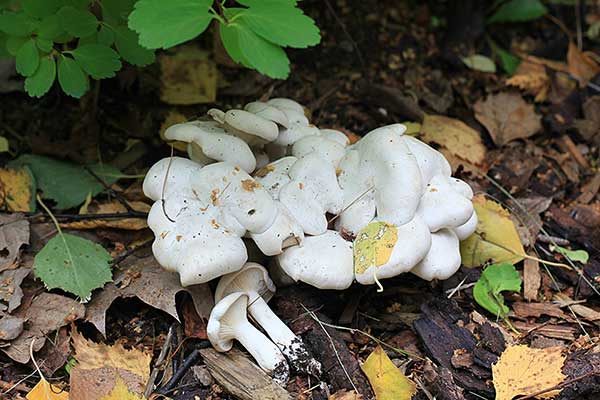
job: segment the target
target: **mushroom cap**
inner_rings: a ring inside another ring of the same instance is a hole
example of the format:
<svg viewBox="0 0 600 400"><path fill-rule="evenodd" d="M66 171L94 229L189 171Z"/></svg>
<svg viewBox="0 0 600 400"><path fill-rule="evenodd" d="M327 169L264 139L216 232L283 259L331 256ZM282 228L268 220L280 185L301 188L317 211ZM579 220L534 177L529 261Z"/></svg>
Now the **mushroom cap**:
<svg viewBox="0 0 600 400"><path fill-rule="evenodd" d="M268 99L267 104L268 104L279 109L289 109L293 110L298 113L304 114L304 107L300 104L293 100L286 98L273 98L269 100Z"/></svg>
<svg viewBox="0 0 600 400"><path fill-rule="evenodd" d="M279 200L279 195L281 188L291 180L289 173L290 168L294 165L298 158L292 156L288 156L279 159L254 172L255 179L264 187L275 200Z"/></svg>
<svg viewBox="0 0 600 400"><path fill-rule="evenodd" d="M282 253L284 248L293 245L301 244L304 239L304 232L300 225L281 202L275 201L279 212L274 222L264 233L252 234L250 236L261 251L263 253L268 256L273 256Z"/></svg>
<svg viewBox="0 0 600 400"><path fill-rule="evenodd" d="M228 351L232 348L235 337L235 326L240 322L247 321L247 308L249 300L248 294L243 292L237 292L230 294L219 301L214 307L211 312L207 326L207 335L210 342L217 351L223 352Z"/></svg>
<svg viewBox="0 0 600 400"><path fill-rule="evenodd" d="M230 274L224 275L221 277L215 291L215 302L218 302L225 297L234 292L241 292L256 293L262 297L267 302L271 299L275 292L276 288L265 267L257 263L252 262L248 262L240 270Z"/></svg>
<svg viewBox="0 0 600 400"><path fill-rule="evenodd" d="M307 236L301 245L286 248L283 253L277 256L277 261L284 272L296 281L301 281L321 289L331 289L342 290L348 288L352 283L354 277L352 243L346 240L336 231L329 230L319 236Z"/></svg>
<svg viewBox="0 0 600 400"><path fill-rule="evenodd" d="M331 129L320 129L320 135L330 140L334 141L338 143L344 147L347 147L350 143L350 141L348 137L343 133L337 130Z"/></svg>
<svg viewBox="0 0 600 400"><path fill-rule="evenodd" d="M409 135L404 135L403 139L416 160L422 177L422 182L425 184L429 183L434 176L441 175L445 177L451 177L451 167L444 155L427 144Z"/></svg>
<svg viewBox="0 0 600 400"><path fill-rule="evenodd" d="M294 120L292 115L289 127L280 131L278 136L274 143L280 146L287 146L292 145L299 140L304 137L316 135L319 135L319 128L313 125L308 125L308 120L304 121L305 118L302 114L300 119Z"/></svg>
<svg viewBox="0 0 600 400"><path fill-rule="evenodd" d="M279 136L279 129L275 122L264 118L260 116L247 111L236 109L225 112L224 123L225 127L230 129L233 133L245 140L250 145L262 144L273 141Z"/></svg>
<svg viewBox="0 0 600 400"><path fill-rule="evenodd" d="M455 191L459 193L470 200L472 200L472 199L474 195L473 191L469 184L457 178L450 177L449 179L448 177L448 183L452 188Z"/></svg>
<svg viewBox="0 0 600 400"><path fill-rule="evenodd" d="M448 229L443 229L439 231L431 234L431 247L425 258L412 269L411 272L423 279L428 280L439 279L443 280L447 279L451 276L460 268L461 262L461 258L458 238L452 230Z"/></svg>
<svg viewBox="0 0 600 400"><path fill-rule="evenodd" d="M355 279L360 283L366 285L375 284L375 275L380 279L393 277L410 270L426 256L431 245L431 235L427 226L419 217L415 216L412 220L405 224L397 226L376 221L372 223L376 230L371 230L372 234L363 236L366 229L360 232L354 242L354 257ZM393 248L389 250L389 244L384 242L375 244L373 240L383 236L379 231L382 227L387 227L389 231L387 239L391 241L396 238ZM361 262L356 256L368 257ZM363 272L358 267L369 265ZM363 240L371 241L371 243L365 241L361 246ZM357 251L362 247L363 252Z"/></svg>
<svg viewBox="0 0 600 400"><path fill-rule="evenodd" d="M331 140L321 135L311 135L302 138L295 142L292 147L292 154L297 157L301 158L311 153L315 153L325 160L329 162L335 167L337 167L340 161L345 155L345 147L336 141L335 140Z"/></svg>
<svg viewBox="0 0 600 400"><path fill-rule="evenodd" d="M146 196L154 201L160 200L163 194L167 197L174 192L178 192L187 185L191 177L199 173L202 166L188 159L180 157L169 157L161 160L154 164L147 173L143 182L143 191ZM165 176L167 171L169 171L168 179L165 182ZM191 195L191 191L188 193Z"/></svg>
<svg viewBox="0 0 600 400"><path fill-rule="evenodd" d="M284 113L279 109L265 102L255 101L245 105L244 110L276 123L281 126L287 128L289 125L289 120L285 113Z"/></svg>
<svg viewBox="0 0 600 400"><path fill-rule="evenodd" d="M454 233L457 235L458 239L462 241L466 239L474 233L477 227L478 221L478 216L475 210L467 222L457 227L453 228Z"/></svg>
<svg viewBox="0 0 600 400"><path fill-rule="evenodd" d="M454 228L465 224L473 214L474 209L471 201L460 193L456 192L449 183L449 178L439 175L433 177L427 186L419 204L417 213L427 224L431 232L435 232L443 228Z"/></svg>

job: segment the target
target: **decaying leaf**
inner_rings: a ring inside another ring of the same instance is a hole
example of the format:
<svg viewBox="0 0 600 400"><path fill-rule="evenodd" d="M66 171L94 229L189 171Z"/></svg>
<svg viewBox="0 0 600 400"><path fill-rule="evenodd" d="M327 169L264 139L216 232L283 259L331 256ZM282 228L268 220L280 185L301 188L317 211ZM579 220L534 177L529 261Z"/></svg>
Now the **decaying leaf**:
<svg viewBox="0 0 600 400"><path fill-rule="evenodd" d="M23 292L20 287L23 280L28 276L31 271L27 268L20 268L13 270L7 270L0 273L0 312L5 311L10 313L14 310L21 304L21 300L23 296Z"/></svg>
<svg viewBox="0 0 600 400"><path fill-rule="evenodd" d="M486 199L484 195L476 195L473 199L473 204L479 220L475 233L465 240L460 243L460 249L463 264L468 267L475 267L480 266L489 261L500 263L504 262L514 264L523 259L524 250L517 231L508 211L503 208L497 203L491 200Z"/></svg>
<svg viewBox="0 0 600 400"><path fill-rule="evenodd" d="M479 100L474 104L475 116L480 123L485 126L496 145L501 146L513 140L527 138L538 132L541 128L541 117L535 113L533 105L526 103L520 95L516 93L501 92L501 93L489 95L485 100Z"/></svg>
<svg viewBox="0 0 600 400"><path fill-rule="evenodd" d="M214 61L207 52L203 51L192 45L178 47L175 54L162 54L159 58L159 62L161 69L161 100L170 104L178 104L185 105L203 103L210 103L214 102L216 98L217 80L217 72L216 65Z"/></svg>
<svg viewBox="0 0 600 400"><path fill-rule="evenodd" d="M106 219L94 219L84 220L61 224L61 227L72 229L78 229L82 230L86 229L111 228L129 230L139 230L147 228L147 224L145 218L108 218ZM87 212L91 214L113 214L126 213L127 211L124 205L116 200L107 203L95 204L93 203L88 206ZM144 202L136 201L127 202L133 210L143 212L149 212L150 206Z"/></svg>
<svg viewBox="0 0 600 400"><path fill-rule="evenodd" d="M22 331L25 319L9 315L5 315L4 317L0 318L0 340L8 341L17 338Z"/></svg>
<svg viewBox="0 0 600 400"><path fill-rule="evenodd" d="M383 222L377 221L370 223L366 226L358 233L354 242L354 263L355 273L359 274L363 273L372 266L378 267L387 263L398 240L398 235L396 226Z"/></svg>
<svg viewBox="0 0 600 400"><path fill-rule="evenodd" d="M213 306L213 298L208 285L197 285L182 287L177 273L167 271L161 268L153 256L139 258L133 255L119 264L121 270L115 274L114 282L106 285L103 290L94 295L87 307L86 320L93 324L105 336L105 316L107 310L115 299L119 297L136 297L148 304L167 313L178 320L175 298L176 294L182 291L186 291L191 295L197 312L200 317L207 319Z"/></svg>
<svg viewBox="0 0 600 400"><path fill-rule="evenodd" d="M35 201L34 197L35 189L34 179L32 174L28 167L24 167L15 169L9 168L0 169L0 209L11 212L28 212L35 210Z"/></svg>
<svg viewBox="0 0 600 400"><path fill-rule="evenodd" d="M377 346L373 352L369 356L361 368L367 377L375 393L377 400L409 400L416 392L416 385L404 375L391 361L381 346Z"/></svg>
<svg viewBox="0 0 600 400"><path fill-rule="evenodd" d="M10 267L18 257L20 247L25 244L29 244L29 237L30 233L29 228L29 222L22 215L16 214L2 214L0 217L0 272L1 272Z"/></svg>
<svg viewBox="0 0 600 400"><path fill-rule="evenodd" d="M69 400L69 393L54 385L49 383L47 380L42 377L30 392L26 395L26 399L31 400Z"/></svg>
<svg viewBox="0 0 600 400"><path fill-rule="evenodd" d="M580 87L585 87L590 80L600 73L600 66L590 56L585 53L580 51L575 43L571 42L570 41L567 56L568 72L578 80Z"/></svg>
<svg viewBox="0 0 600 400"><path fill-rule="evenodd" d="M471 164L477 166L482 166L486 158L486 149L478 132L471 128L461 121L451 118L439 115L425 115L421 128L421 133L420 138L428 143L435 143L441 146L442 153L452 155L449 160L454 170L461 164Z"/></svg>
<svg viewBox="0 0 600 400"><path fill-rule="evenodd" d="M151 355L135 349L128 350L119 344L111 346L90 341L74 330L72 337L77 363L71 370L70 377L71 390L70 395L70 400L100 400L111 394L116 388L120 378L130 393L140 395L144 392L145 386L150 373L150 367Z"/></svg>
<svg viewBox="0 0 600 400"><path fill-rule="evenodd" d="M506 84L510 86L515 86L529 94L535 96L534 101L537 102L542 102L546 100L550 89L551 81L546 71L546 67L542 64L533 62L529 60L523 60L511 78L506 81Z"/></svg>
<svg viewBox="0 0 600 400"><path fill-rule="evenodd" d="M117 375L115 384L113 389L110 393L105 396L100 399L102 400L144 400L145 398L129 391L125 383L121 377Z"/></svg>
<svg viewBox="0 0 600 400"><path fill-rule="evenodd" d="M329 396L328 400L362 400L365 398L360 394L359 394L354 391L350 391L343 389L337 391Z"/></svg>
<svg viewBox="0 0 600 400"><path fill-rule="evenodd" d="M493 381L496 392L496 400L509 400L518 395L532 394L555 386L563 382L566 377L562 372L565 357L561 354L563 349L559 347L552 347L541 349L535 349L522 345L515 345L507 348L502 354L496 364L492 366ZM541 398L550 398L557 395L560 391L555 390L536 397Z"/></svg>

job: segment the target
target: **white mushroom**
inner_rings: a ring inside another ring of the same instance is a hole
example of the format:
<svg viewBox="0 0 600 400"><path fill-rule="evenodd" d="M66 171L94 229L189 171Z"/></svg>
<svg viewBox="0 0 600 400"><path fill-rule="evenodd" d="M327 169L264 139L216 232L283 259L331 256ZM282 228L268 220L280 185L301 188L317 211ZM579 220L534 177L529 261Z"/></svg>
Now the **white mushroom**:
<svg viewBox="0 0 600 400"><path fill-rule="evenodd" d="M267 190L274 199L278 200L280 191L285 184L289 183L291 179L289 175L289 171L292 166L297 161L296 157L289 156L281 158L271 163L256 171L253 175L256 180Z"/></svg>
<svg viewBox="0 0 600 400"><path fill-rule="evenodd" d="M307 236L301 245L291 247L284 249L283 253L277 256L277 262L284 272L296 281L301 281L321 289L331 289L342 290L348 288L352 283L354 276L352 242L346 240L336 231L329 230L319 236Z"/></svg>
<svg viewBox="0 0 600 400"><path fill-rule="evenodd" d="M245 292L249 297L248 307L247 311L255 322L263 329L288 360L292 369L316 376L321 374L321 365L309 353L301 339L292 332L277 316L269 307L267 303L274 295L276 288L269 276L267 271L262 265L255 263L246 263L241 270L224 276L220 280L215 291L215 303L219 302L223 298L232 293Z"/></svg>
<svg viewBox="0 0 600 400"><path fill-rule="evenodd" d="M425 258L412 269L411 272L423 279L430 281L434 279L447 279L455 273L460 268L461 262L461 258L459 246L459 239L453 231L448 229L443 229L431 234L431 247Z"/></svg>
<svg viewBox="0 0 600 400"><path fill-rule="evenodd" d="M273 98L269 100L268 99L267 104L268 104L279 109L291 110L304 115L304 107L295 101L287 98Z"/></svg>
<svg viewBox="0 0 600 400"><path fill-rule="evenodd" d="M476 212L473 213L467 222L457 227L453 228L453 230L457 236L460 241L465 240L475 232L478 222L478 218Z"/></svg>
<svg viewBox="0 0 600 400"><path fill-rule="evenodd" d="M451 177L451 166L443 155L443 154L421 141L409 135L403 135L403 139L407 145L410 151L416 160L422 177L423 184L429 183L434 176L439 175L446 177Z"/></svg>
<svg viewBox="0 0 600 400"><path fill-rule="evenodd" d="M255 101L245 105L244 110L276 123L281 126L285 128L289 127L289 120L285 113L276 107L265 102Z"/></svg>
<svg viewBox="0 0 600 400"><path fill-rule="evenodd" d="M225 112L217 109L211 109L206 113L219 123L223 125L226 130L239 137L251 146L262 145L268 142L274 141L278 137L279 131L276 123L248 111L232 109Z"/></svg>
<svg viewBox="0 0 600 400"><path fill-rule="evenodd" d="M275 220L267 230L261 233L252 233L250 236L264 255L271 256L281 254L284 248L303 243L304 237L304 232L300 225L281 202L275 201L276 206L278 210L277 216Z"/></svg>
<svg viewBox="0 0 600 400"><path fill-rule="evenodd" d="M320 135L312 135L304 137L295 142L292 147L292 155L296 157L301 158L311 153L315 153L325 160L331 163L334 168L337 168L338 164L345 154L345 146L341 145L338 141L330 139L319 134Z"/></svg>
<svg viewBox="0 0 600 400"><path fill-rule="evenodd" d="M212 310L207 327L207 334L211 343L216 350L222 352L229 351L233 345L233 340L237 340L254 358L260 367L272 376L275 381L281 384L285 384L289 377L289 368L285 359L278 347L248 321L246 312L249 302L249 294L238 292L229 295L219 301Z"/></svg>

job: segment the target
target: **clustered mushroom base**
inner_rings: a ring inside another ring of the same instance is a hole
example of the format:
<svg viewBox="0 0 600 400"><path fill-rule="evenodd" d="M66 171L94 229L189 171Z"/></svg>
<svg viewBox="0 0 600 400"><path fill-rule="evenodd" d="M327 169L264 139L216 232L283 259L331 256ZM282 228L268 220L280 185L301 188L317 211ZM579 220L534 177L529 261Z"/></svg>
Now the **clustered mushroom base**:
<svg viewBox="0 0 600 400"><path fill-rule="evenodd" d="M209 110L207 119L170 126L165 133L166 139L186 142L190 158L172 157L161 160L150 169L143 184L144 193L155 202L149 214L148 224L155 234L153 252L158 262L166 269L178 272L183 286L202 283L221 277L215 293L216 304L208 324L208 338L218 351L228 351L235 338L251 353L261 367L282 384L289 375L288 361L293 371L319 375L322 367L310 354L302 342L268 307L267 302L275 293L275 287L263 265L249 262L245 240L252 240L263 254L271 257L271 272L284 279L304 282L322 289L346 289L355 281L368 285L409 271L425 280L448 279L460 266L459 242L474 233L478 221L471 202L473 193L468 184L451 176L451 168L443 155L424 143L404 133L405 126L397 124L376 128L351 146L344 133L311 125L301 105L289 99L277 98L264 102L251 102L241 110Z"/></svg>

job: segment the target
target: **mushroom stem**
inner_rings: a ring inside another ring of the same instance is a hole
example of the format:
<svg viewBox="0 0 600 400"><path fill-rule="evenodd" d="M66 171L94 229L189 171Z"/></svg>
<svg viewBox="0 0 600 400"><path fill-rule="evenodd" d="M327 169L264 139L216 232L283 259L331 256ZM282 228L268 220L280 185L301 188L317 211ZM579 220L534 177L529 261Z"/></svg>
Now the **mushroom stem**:
<svg viewBox="0 0 600 400"><path fill-rule="evenodd" d="M271 309L263 298L257 292L249 292L250 300L248 307L248 312L256 322L264 329L267 334L289 361L292 368L318 377L321 373L321 364L311 356L301 339L292 332L286 325Z"/></svg>
<svg viewBox="0 0 600 400"><path fill-rule="evenodd" d="M246 320L238 323L236 327L236 338L242 345L252 356L257 362L260 367L271 375L276 382L283 385L287 383L289 376L289 368L286 360L278 347L256 328Z"/></svg>

